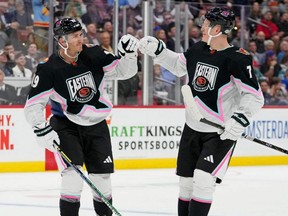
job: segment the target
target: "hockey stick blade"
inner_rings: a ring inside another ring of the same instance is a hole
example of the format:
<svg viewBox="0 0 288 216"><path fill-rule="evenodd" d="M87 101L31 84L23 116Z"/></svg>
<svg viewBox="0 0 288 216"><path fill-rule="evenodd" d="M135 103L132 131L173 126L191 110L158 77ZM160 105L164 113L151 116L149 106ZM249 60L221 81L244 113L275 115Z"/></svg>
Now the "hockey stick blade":
<svg viewBox="0 0 288 216"><path fill-rule="evenodd" d="M189 112L191 112L191 116L195 117L195 119L201 122L219 129L224 130L224 127L218 124L208 120L204 118L204 117L200 112L198 109L197 105L195 102L190 86L186 85L183 85L181 89L185 106L186 110ZM242 136L244 138L251 141L265 146L272 149L276 150L285 154L288 154L288 150L282 148L274 145L272 144L247 135L243 133Z"/></svg>
<svg viewBox="0 0 288 216"><path fill-rule="evenodd" d="M63 159L77 172L80 176L90 187L100 198L109 208L112 212L119 216L122 216L119 212L105 197L99 190L85 175L70 159L61 149L58 144L54 140L54 147L60 154Z"/></svg>

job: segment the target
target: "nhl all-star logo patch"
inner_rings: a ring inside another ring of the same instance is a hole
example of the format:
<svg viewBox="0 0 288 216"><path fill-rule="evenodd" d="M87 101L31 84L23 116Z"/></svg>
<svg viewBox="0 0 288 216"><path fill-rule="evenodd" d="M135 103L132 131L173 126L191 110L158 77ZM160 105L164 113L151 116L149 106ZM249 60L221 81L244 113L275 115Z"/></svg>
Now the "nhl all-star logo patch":
<svg viewBox="0 0 288 216"><path fill-rule="evenodd" d="M212 90L214 89L217 75L219 70L219 68L215 66L200 62L198 62L196 66L196 68L192 84L193 85L195 90L200 91L202 92L208 90L206 89Z"/></svg>
<svg viewBox="0 0 288 216"><path fill-rule="evenodd" d="M77 101L81 103L83 103L87 102L93 98L97 91L96 85L91 72L89 71L85 73L74 77L72 77L66 80L66 82L70 96L70 100L73 101Z"/></svg>

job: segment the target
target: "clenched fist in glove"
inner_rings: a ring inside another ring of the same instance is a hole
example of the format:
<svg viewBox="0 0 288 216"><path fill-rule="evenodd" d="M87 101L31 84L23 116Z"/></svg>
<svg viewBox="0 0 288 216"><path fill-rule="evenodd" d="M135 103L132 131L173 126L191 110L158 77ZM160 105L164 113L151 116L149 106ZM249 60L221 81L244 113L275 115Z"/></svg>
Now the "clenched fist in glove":
<svg viewBox="0 0 288 216"><path fill-rule="evenodd" d="M139 40L133 36L129 34L122 36L118 44L118 51L120 56L123 57L135 57L139 54L137 52L139 45Z"/></svg>
<svg viewBox="0 0 288 216"><path fill-rule="evenodd" d="M141 53L146 54L152 57L155 57L159 55L165 50L166 50L166 46L164 42L163 41L151 36L146 36L142 38L139 43L139 49Z"/></svg>
<svg viewBox="0 0 288 216"><path fill-rule="evenodd" d="M250 124L249 121L244 114L240 113L234 113L229 120L225 123L224 128L225 128L224 131L221 131L220 139L223 140L228 139L233 140L235 141L241 137L243 132L244 132L245 127L246 127Z"/></svg>
<svg viewBox="0 0 288 216"><path fill-rule="evenodd" d="M58 145L60 142L58 135L52 128L49 124L50 123L45 122L45 123L40 124L33 127L34 133L37 135L36 140L40 147L47 148L47 149L52 152L54 152L57 150L53 147L54 145L54 140Z"/></svg>

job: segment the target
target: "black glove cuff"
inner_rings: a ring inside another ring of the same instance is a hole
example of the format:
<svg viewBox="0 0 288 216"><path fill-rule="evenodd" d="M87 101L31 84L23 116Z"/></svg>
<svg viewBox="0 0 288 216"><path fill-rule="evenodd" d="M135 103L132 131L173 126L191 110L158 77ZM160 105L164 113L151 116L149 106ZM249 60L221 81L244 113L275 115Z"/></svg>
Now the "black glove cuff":
<svg viewBox="0 0 288 216"><path fill-rule="evenodd" d="M232 118L244 127L247 127L250 123L246 116L244 114L240 113L235 113L230 117Z"/></svg>
<svg viewBox="0 0 288 216"><path fill-rule="evenodd" d="M161 42L158 38L157 41L158 39L158 46L155 52L155 54L156 56L160 54L164 49L164 45L162 44L162 40Z"/></svg>
<svg viewBox="0 0 288 216"><path fill-rule="evenodd" d="M34 133L39 137L44 136L53 130L51 126L49 125L48 124L45 128L37 129L34 130Z"/></svg>

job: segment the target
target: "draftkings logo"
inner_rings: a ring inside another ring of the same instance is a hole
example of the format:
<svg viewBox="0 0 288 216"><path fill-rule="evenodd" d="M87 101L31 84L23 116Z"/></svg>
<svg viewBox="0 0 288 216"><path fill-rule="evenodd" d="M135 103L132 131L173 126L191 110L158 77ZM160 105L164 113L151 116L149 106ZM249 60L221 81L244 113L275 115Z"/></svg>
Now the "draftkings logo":
<svg viewBox="0 0 288 216"><path fill-rule="evenodd" d="M216 79L219 69L219 68L212 65L210 65L200 62L198 62L196 66L196 69L192 83L192 86L193 84L195 90L200 91L202 92L207 90L208 89L213 90L215 86Z"/></svg>
<svg viewBox="0 0 288 216"><path fill-rule="evenodd" d="M84 103L92 99L95 94L96 94L97 90L96 85L93 78L91 71L87 72L78 76L67 79L66 82L69 92L70 96L70 100L74 102L75 100L81 103Z"/></svg>

